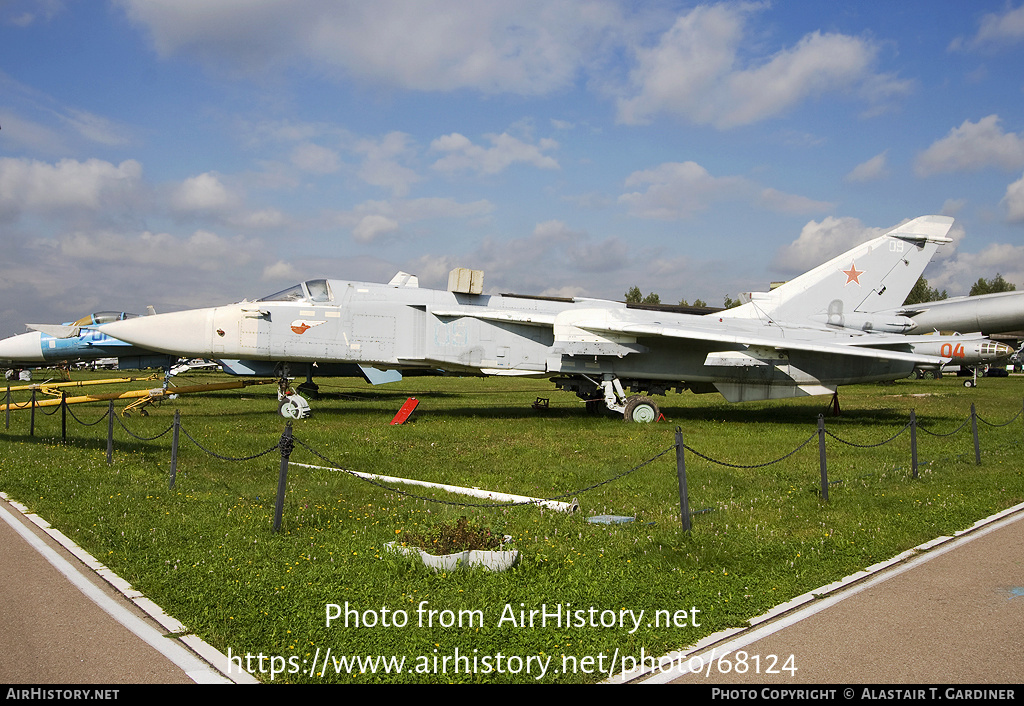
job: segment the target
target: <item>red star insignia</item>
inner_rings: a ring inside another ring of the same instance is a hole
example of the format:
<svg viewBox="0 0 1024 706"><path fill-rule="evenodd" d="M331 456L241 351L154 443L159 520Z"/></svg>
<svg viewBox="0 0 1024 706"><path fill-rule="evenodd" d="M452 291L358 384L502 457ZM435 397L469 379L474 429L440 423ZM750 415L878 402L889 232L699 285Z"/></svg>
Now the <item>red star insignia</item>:
<svg viewBox="0 0 1024 706"><path fill-rule="evenodd" d="M855 268L855 263L851 260L851 266L849 270L843 270L842 272L847 275L847 280L846 284L854 282L860 285L859 277L864 273L864 271L860 271Z"/></svg>

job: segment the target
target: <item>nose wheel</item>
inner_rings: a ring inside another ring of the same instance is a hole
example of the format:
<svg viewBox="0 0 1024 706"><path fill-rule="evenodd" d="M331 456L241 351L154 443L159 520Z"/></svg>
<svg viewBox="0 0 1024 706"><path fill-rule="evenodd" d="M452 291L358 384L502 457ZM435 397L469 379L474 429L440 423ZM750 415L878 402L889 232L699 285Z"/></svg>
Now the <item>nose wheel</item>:
<svg viewBox="0 0 1024 706"><path fill-rule="evenodd" d="M307 401L290 388L287 364L280 364L278 371L278 384L279 414L286 419L302 419L311 416L312 411Z"/></svg>
<svg viewBox="0 0 1024 706"><path fill-rule="evenodd" d="M283 417L289 419L302 419L311 416L312 411L307 401L299 395L292 394L287 396L279 402L279 414Z"/></svg>

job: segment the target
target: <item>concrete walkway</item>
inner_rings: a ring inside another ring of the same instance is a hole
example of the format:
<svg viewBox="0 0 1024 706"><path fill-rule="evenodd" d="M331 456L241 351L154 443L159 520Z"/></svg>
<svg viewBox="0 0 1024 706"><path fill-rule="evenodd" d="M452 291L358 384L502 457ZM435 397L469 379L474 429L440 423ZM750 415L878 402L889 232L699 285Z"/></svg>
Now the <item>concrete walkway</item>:
<svg viewBox="0 0 1024 706"><path fill-rule="evenodd" d="M1024 508L1023 504L992 517L953 537L943 537L833 584L800 596L752 622L751 627L712 635L690 650L670 655L676 667L637 673L615 681L717 685L854 684L1017 684L1024 680ZM169 640L165 635L184 631L182 626L37 517L0 496L0 636L0 682L30 684L107 684L256 682L247 675L227 677L227 658L192 635ZM678 664L688 664L700 674L683 673ZM746 673L737 673L736 664L743 664Z"/></svg>
<svg viewBox="0 0 1024 706"><path fill-rule="evenodd" d="M184 631L184 627L38 517L0 495L0 635L0 684L133 684L160 683L228 683L226 657L193 635L170 639L166 635ZM242 674L246 682L255 681Z"/></svg>
<svg viewBox="0 0 1024 706"><path fill-rule="evenodd" d="M943 537L830 586L803 595L752 622L752 627L708 637L698 647L673 656L701 673L680 675L683 670L651 671L634 682L743 685L750 684L1018 684L1024 682L1024 504L980 522L954 538ZM745 673L737 674L736 665L741 663Z"/></svg>

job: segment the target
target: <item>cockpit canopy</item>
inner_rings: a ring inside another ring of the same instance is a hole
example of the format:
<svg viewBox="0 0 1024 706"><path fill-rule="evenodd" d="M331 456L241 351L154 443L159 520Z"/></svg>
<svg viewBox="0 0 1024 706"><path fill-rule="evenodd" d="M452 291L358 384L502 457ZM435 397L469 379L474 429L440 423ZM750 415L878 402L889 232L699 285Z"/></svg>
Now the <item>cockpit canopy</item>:
<svg viewBox="0 0 1024 706"><path fill-rule="evenodd" d="M73 323L73 325L82 326L104 324L109 322L129 319L139 317L139 314L111 311L101 311L81 318Z"/></svg>
<svg viewBox="0 0 1024 706"><path fill-rule="evenodd" d="M298 284L281 291L259 299L256 301L306 301L314 303L321 303L334 301L330 288L326 279L314 279Z"/></svg>

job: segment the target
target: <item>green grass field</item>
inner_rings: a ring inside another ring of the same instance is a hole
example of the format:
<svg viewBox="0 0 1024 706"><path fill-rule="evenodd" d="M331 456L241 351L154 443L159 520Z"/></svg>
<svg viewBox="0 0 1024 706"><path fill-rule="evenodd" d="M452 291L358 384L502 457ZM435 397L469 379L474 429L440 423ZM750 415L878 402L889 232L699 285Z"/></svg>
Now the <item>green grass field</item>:
<svg viewBox="0 0 1024 706"><path fill-rule="evenodd" d="M481 507L486 501L408 486L385 489L337 471L290 467L282 532L271 531L281 454L276 450L251 461L228 461L208 454L240 458L273 448L285 428L272 386L181 397L121 421L136 437L153 437L168 429L177 408L183 422L176 486L168 489L171 435L136 440L116 423L114 462L106 463L106 421L88 427L69 419L67 443L60 443L60 415L37 412L35 436L29 437L29 412L13 412L0 444L0 488L45 518L214 646L233 655L264 655L262 680L280 682L590 682L607 677L612 655L665 654L727 627L738 626L780 603L1024 500L1023 421L1019 418L1024 393L1021 377L979 380L979 388L965 389L956 378L842 388L842 415L830 417L828 397L730 405L716 395L673 394L657 400L669 422L641 426L586 413L581 402L539 380L420 378L378 388L347 380L320 380L322 399L312 401L314 417L293 422L296 462L543 497L577 496L582 511L572 515L531 507ZM384 547L407 531L422 531L463 516L511 537L521 563L504 574L467 569L437 574ZM909 431L882 447L858 448L828 437L829 501L820 499L816 418L825 412L828 431L852 444L879 444L904 428L913 409L923 430L951 433L968 418L972 402L978 407L982 464L976 466L970 424L950 437L918 432L920 478L911 479ZM759 468L723 467L686 452L693 531L681 530L674 448L677 425L690 449L731 464L754 466L783 456L814 435L814 441L781 463ZM408 396L420 398L420 407L407 425L388 424ZM82 423L101 419L105 402L71 407ZM630 524L595 525L586 518L603 513L636 517ZM537 396L551 398L547 411L530 409ZM379 657L397 661L355 664L348 659ZM663 457L607 482L665 451ZM225 379L201 373L195 383Z"/></svg>

